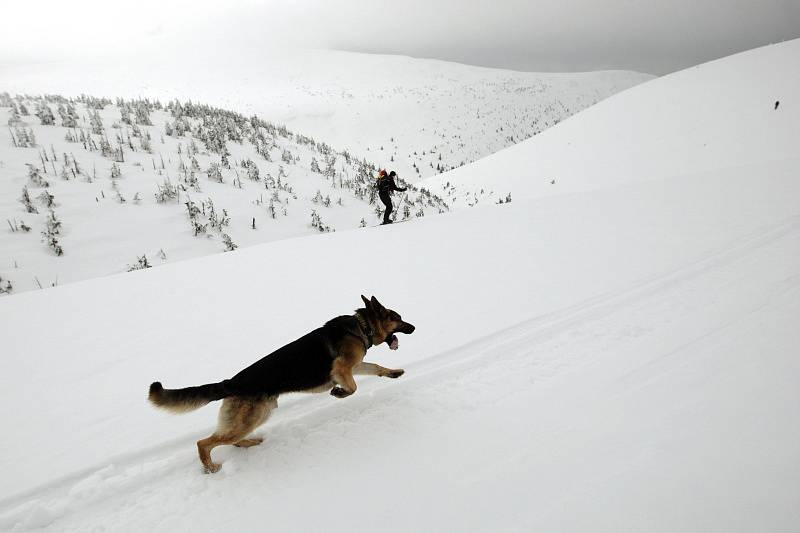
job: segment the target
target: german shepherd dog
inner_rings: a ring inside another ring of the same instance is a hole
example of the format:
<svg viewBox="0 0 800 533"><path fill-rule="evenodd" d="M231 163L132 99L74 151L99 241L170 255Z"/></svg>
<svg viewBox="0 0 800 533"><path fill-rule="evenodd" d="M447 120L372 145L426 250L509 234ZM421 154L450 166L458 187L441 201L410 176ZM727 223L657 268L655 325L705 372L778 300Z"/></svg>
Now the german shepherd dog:
<svg viewBox="0 0 800 533"><path fill-rule="evenodd" d="M365 307L357 309L354 315L337 316L320 327L264 357L231 378L215 383L179 389L164 389L160 382L151 383L149 390L149 399L155 406L177 413L192 411L214 401L223 399L218 418L218 427L212 435L197 442L199 457L207 473L217 472L222 466L211 460L211 450L220 444L248 447L260 444L263 438L246 438L256 428L265 422L276 405L279 395L291 392L329 392L337 398L344 398L355 393L357 387L353 375L375 375L398 379L405 371L401 369L389 369L363 360L369 348L386 342L393 351L399 347L396 332L411 334L416 327L403 321L397 312L384 308L374 296L370 299L361 295Z"/></svg>

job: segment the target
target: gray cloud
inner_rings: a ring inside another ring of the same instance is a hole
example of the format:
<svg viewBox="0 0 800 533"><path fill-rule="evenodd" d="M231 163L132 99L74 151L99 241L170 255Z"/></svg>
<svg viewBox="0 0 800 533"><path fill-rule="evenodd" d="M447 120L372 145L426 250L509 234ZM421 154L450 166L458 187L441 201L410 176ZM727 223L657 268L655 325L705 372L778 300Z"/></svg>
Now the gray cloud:
<svg viewBox="0 0 800 533"><path fill-rule="evenodd" d="M447 59L470 63L526 70L586 70L612 68L631 69L661 74L772 42L800 37L800 3L795 0L734 1L714 0L674 0L650 1L606 0L601 2L588 0L526 2L515 0L499 2L464 2L444 0L433 3L414 0L410 2L374 2L367 12L350 4L347 19L363 21L369 28L366 43L361 34L331 35L330 46L362 51L399 53ZM384 39L367 23L373 19L385 33Z"/></svg>
<svg viewBox="0 0 800 533"><path fill-rule="evenodd" d="M444 59L473 64L534 71L570 71L608 69L629 69L661 74L765 44L800 37L800 3L796 0L681 0L642 1L628 0L541 0L537 1L499 0L494 2L465 0L342 0L338 1L310 0L235 1L140 0L136 10L98 0L60 1L31 0L10 5L4 13L11 21L36 14L36 24L8 25L0 35L0 59L112 53L121 49L137 49L147 54L191 45L200 47L257 50L282 45L397 54Z"/></svg>

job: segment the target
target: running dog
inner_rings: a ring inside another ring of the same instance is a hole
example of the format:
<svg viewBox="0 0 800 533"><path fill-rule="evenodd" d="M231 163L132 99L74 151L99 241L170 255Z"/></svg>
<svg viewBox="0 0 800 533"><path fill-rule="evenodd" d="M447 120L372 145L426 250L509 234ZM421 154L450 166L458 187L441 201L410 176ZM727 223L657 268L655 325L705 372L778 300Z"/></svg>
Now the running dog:
<svg viewBox="0 0 800 533"><path fill-rule="evenodd" d="M207 474L216 472L222 467L211 459L211 450L220 444L247 447L261 444L262 438L247 438L250 433L267 420L272 410L276 408L279 395L291 392L329 392L335 397L344 398L355 393L357 386L353 375L375 375L398 379L405 371L401 369L388 369L376 364L363 361L368 349L386 342L393 351L398 348L397 332L411 335L416 327L402 320L399 314L381 305L375 297L368 299L361 295L365 307L356 310L355 314L336 317L317 329L267 355L231 378L215 383L179 389L164 389L160 382L151 383L149 390L149 399L155 406L177 413L192 411L214 401L222 399L216 431L210 436L197 442L199 457Z"/></svg>

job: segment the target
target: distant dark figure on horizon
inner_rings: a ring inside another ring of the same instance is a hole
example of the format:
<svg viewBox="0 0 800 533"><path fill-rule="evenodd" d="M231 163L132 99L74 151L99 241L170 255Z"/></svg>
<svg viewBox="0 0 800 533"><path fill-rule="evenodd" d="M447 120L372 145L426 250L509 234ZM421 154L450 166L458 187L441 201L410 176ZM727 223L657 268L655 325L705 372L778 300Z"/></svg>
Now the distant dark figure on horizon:
<svg viewBox="0 0 800 533"><path fill-rule="evenodd" d="M776 101L774 105L774 108L776 111L779 106L780 102L778 101Z"/></svg>
<svg viewBox="0 0 800 533"><path fill-rule="evenodd" d="M386 170L381 170L378 177L377 186L380 200L383 202L386 207L382 224L391 224L390 216L393 210L393 207L391 199L391 193L395 191L403 192L407 190L406 188L398 188L395 182L396 172L392 171L387 175Z"/></svg>

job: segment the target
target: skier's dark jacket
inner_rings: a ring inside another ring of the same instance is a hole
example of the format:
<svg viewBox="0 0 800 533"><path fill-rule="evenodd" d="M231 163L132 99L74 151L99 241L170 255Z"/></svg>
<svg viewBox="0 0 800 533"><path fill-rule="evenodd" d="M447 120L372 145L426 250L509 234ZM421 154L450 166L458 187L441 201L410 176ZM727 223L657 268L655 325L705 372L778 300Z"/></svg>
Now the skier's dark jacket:
<svg viewBox="0 0 800 533"><path fill-rule="evenodd" d="M377 186L378 190L381 195L387 195L394 191L402 192L408 190L405 188L398 188L394 180L394 177L390 176L386 176L378 180Z"/></svg>

